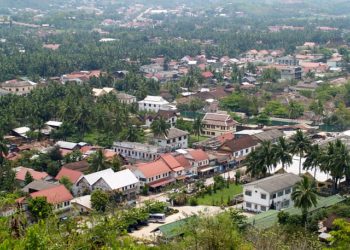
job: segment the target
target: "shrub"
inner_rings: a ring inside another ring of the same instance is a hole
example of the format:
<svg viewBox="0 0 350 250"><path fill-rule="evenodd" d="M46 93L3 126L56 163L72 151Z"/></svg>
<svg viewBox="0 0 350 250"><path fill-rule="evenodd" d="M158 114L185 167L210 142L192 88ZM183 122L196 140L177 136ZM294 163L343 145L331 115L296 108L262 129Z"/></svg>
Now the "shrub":
<svg viewBox="0 0 350 250"><path fill-rule="evenodd" d="M197 206L198 204L198 202L196 198L192 197L190 200L190 205L193 206Z"/></svg>

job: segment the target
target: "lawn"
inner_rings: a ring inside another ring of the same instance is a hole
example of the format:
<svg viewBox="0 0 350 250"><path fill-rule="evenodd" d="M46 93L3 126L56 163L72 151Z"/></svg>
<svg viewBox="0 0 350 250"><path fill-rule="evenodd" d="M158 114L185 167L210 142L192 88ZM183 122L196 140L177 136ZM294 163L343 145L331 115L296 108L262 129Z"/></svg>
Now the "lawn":
<svg viewBox="0 0 350 250"><path fill-rule="evenodd" d="M244 188L240 185L230 184L229 188L225 188L220 190L217 190L215 194L214 191L211 195L207 194L202 197L197 198L198 205L216 205L227 204L228 199L232 200L235 196L242 193Z"/></svg>

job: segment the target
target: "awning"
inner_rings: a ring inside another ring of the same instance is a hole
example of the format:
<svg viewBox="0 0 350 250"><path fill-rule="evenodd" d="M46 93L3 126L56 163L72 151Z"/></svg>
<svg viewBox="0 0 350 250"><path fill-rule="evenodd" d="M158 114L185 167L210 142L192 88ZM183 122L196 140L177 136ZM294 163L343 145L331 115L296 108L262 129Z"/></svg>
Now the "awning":
<svg viewBox="0 0 350 250"><path fill-rule="evenodd" d="M199 172L204 173L202 172L207 172L214 169L218 167L219 166L210 166L212 167L207 167L199 170Z"/></svg>
<svg viewBox="0 0 350 250"><path fill-rule="evenodd" d="M169 178L171 179L165 179L154 182L151 184L149 184L150 187L155 188L161 186L166 186L164 185L177 181L173 178Z"/></svg>

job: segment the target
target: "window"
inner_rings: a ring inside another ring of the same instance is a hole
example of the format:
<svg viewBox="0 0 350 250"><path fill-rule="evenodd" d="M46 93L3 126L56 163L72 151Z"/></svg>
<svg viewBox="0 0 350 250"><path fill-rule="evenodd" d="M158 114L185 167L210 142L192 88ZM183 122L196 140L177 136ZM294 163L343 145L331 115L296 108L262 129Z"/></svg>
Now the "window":
<svg viewBox="0 0 350 250"><path fill-rule="evenodd" d="M290 200L285 200L283 203L283 207L289 207L290 204Z"/></svg>
<svg viewBox="0 0 350 250"><path fill-rule="evenodd" d="M246 190L245 193L245 195L250 196L252 196L252 192L248 190Z"/></svg>
<svg viewBox="0 0 350 250"><path fill-rule="evenodd" d="M260 207L261 211L266 211L266 207L264 206L262 206Z"/></svg>
<svg viewBox="0 0 350 250"><path fill-rule="evenodd" d="M248 202L246 202L246 207L251 208L252 206L252 204Z"/></svg>
<svg viewBox="0 0 350 250"><path fill-rule="evenodd" d="M247 149L246 148L245 153L248 153L249 149Z"/></svg>
<svg viewBox="0 0 350 250"><path fill-rule="evenodd" d="M272 196L273 199L276 198L276 194L275 192Z"/></svg>
<svg viewBox="0 0 350 250"><path fill-rule="evenodd" d="M285 194L287 194L291 193L291 189L289 188L287 189L285 189Z"/></svg>
<svg viewBox="0 0 350 250"><path fill-rule="evenodd" d="M261 199L266 199L266 194L261 194Z"/></svg>
<svg viewBox="0 0 350 250"><path fill-rule="evenodd" d="M278 197L279 197L283 196L284 192L283 191L279 191L281 192L278 192Z"/></svg>

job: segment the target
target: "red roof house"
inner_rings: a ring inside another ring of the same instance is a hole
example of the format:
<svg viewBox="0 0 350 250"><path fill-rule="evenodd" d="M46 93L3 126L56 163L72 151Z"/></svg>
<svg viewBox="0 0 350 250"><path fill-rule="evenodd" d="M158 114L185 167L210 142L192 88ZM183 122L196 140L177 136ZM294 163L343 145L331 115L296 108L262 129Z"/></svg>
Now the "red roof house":
<svg viewBox="0 0 350 250"><path fill-rule="evenodd" d="M65 176L66 177L70 180L70 182L74 184L75 183L79 180L82 175L83 177L83 173L79 171L70 169L63 166L55 178L56 180L60 180L61 178Z"/></svg>
<svg viewBox="0 0 350 250"><path fill-rule="evenodd" d="M36 171L32 169L24 167L21 167L17 168L16 176L16 180L21 181L21 182L25 180L26 173L29 172L35 181L36 180L43 180L49 176L46 172L42 172Z"/></svg>

